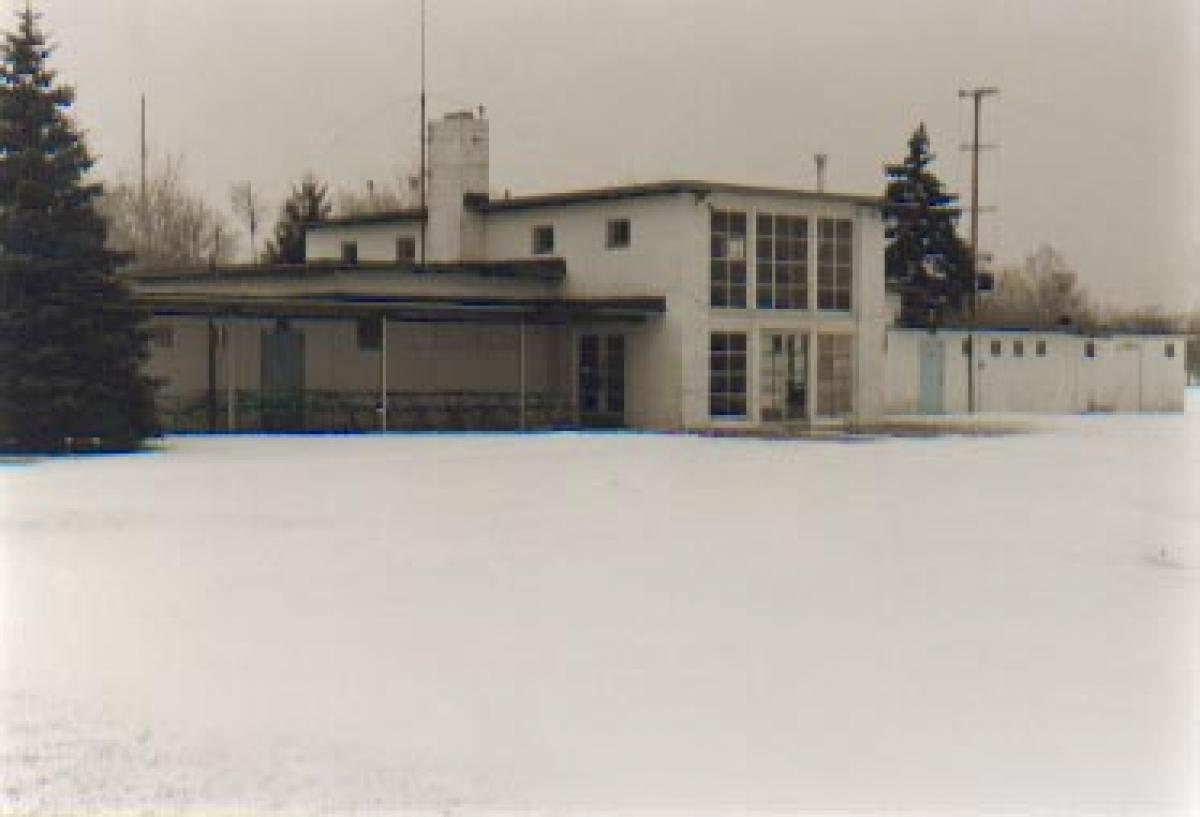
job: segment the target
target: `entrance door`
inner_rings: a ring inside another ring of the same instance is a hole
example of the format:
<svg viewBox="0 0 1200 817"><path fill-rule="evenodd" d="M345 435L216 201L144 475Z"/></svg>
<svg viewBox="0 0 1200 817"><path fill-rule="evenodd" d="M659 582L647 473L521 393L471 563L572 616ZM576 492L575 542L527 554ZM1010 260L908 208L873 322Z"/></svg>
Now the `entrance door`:
<svg viewBox="0 0 1200 817"><path fill-rule="evenodd" d="M580 336L578 350L578 393L580 424L585 427L600 428L620 427L624 425L625 381L625 348L623 335L604 335L589 334Z"/></svg>
<svg viewBox="0 0 1200 817"><path fill-rule="evenodd" d="M920 356L920 388L919 409L921 414L940 414L944 412L944 346L938 336L926 335L921 337Z"/></svg>
<svg viewBox="0 0 1200 817"><path fill-rule="evenodd" d="M266 431L304 431L304 387L305 349L303 332L292 327L286 321L280 321L273 329L261 331L261 360L262 428Z"/></svg>
<svg viewBox="0 0 1200 817"><path fill-rule="evenodd" d="M797 420L803 419L808 415L807 395L808 338L806 334L796 333L768 332L763 337L761 360L761 418L763 422Z"/></svg>

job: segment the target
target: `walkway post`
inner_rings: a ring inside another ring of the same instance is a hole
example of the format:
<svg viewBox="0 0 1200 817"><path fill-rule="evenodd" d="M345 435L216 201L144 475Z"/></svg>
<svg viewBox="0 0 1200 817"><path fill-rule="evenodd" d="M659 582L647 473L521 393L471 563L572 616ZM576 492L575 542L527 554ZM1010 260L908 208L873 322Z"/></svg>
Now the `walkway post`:
<svg viewBox="0 0 1200 817"><path fill-rule="evenodd" d="M388 432L388 415L387 352L388 339L387 334L387 315L381 315L380 333L380 432Z"/></svg>
<svg viewBox="0 0 1200 817"><path fill-rule="evenodd" d="M519 343L519 423L521 431L525 431L527 426L526 421L526 329L525 317L523 313L520 320Z"/></svg>
<svg viewBox="0 0 1200 817"><path fill-rule="evenodd" d="M227 400L227 429L230 433L236 430L236 398L235 337L233 321L229 319L225 326L226 348Z"/></svg>

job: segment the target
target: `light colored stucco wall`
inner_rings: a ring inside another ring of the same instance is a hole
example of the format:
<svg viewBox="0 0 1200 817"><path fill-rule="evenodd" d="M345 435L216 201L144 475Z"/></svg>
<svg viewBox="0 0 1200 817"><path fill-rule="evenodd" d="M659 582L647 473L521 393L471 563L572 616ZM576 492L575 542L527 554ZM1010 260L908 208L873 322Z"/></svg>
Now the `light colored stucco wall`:
<svg viewBox="0 0 1200 817"><path fill-rule="evenodd" d="M689 321L691 342L684 348L684 378L685 426L691 428L747 428L761 425L761 357L765 331L788 331L809 335L808 398L810 413L817 406L816 339L819 334L848 334L853 337L854 387L852 418L863 423L877 418L882 406L884 299L883 274L883 227L876 208L831 199L762 194L752 195L723 192L713 194L706 203L711 209L747 212L747 245L748 309L709 309L709 208L704 206L695 227L700 238L695 244L695 273L688 283L689 301L696 307ZM755 218L761 213L807 217L809 230L808 285L810 310L768 310L755 308ZM709 418L709 357L708 334L713 331L746 332L748 337L748 413L744 420ZM817 274L817 221L824 218L850 220L854 225L851 311L847 312L816 310Z"/></svg>
<svg viewBox="0 0 1200 817"><path fill-rule="evenodd" d="M305 241L306 260L311 261L340 261L342 257L342 242L355 241L358 245L358 260L365 262L396 262L398 238L405 237L413 239L418 259L420 255L421 228L418 220L396 223L362 224L334 224L311 227L306 230Z"/></svg>
<svg viewBox="0 0 1200 817"><path fill-rule="evenodd" d="M566 260L567 275L561 294L574 297L665 296L666 312L638 322L579 325L573 333L572 356L582 334L620 332L626 336L626 417L628 425L651 429L679 429L682 425L682 351L696 336L696 270L702 270L707 288L707 212L689 193L676 195L495 211L488 215L487 238L488 256L499 259L532 257L532 230L537 225L554 225L556 255ZM607 222L611 219L629 219L632 238L627 248L606 247Z"/></svg>
<svg viewBox="0 0 1200 817"><path fill-rule="evenodd" d="M1182 337L1125 335L1092 338L1058 332L986 331L974 332L977 354L976 410L983 412L1071 413L1089 411L1183 411L1185 380ZM967 377L968 356L962 351L966 332L946 329L933 335L923 330L889 329L885 383L887 412L899 414L916 413L920 410L920 345L935 340L943 345L943 392L945 413L963 413L968 410ZM1095 358L1086 357L1085 349L1088 342L1095 343ZM1046 355L1036 355L1037 342L1046 343ZM1013 345L1021 342L1024 352L1017 356ZM1175 356L1167 357L1166 346L1173 345ZM999 355L993 354L993 344L999 344Z"/></svg>

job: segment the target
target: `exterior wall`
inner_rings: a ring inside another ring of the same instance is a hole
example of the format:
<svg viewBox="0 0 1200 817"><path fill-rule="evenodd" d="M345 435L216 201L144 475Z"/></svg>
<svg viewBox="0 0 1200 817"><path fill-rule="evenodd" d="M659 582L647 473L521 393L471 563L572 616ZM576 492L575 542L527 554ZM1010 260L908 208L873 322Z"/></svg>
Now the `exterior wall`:
<svg viewBox="0 0 1200 817"><path fill-rule="evenodd" d="M1092 411L1183 411L1185 380L1182 337L1123 335L1097 338L1053 332L1019 331L981 331L974 334L978 350L976 391L978 412L1070 413ZM888 333L885 385L887 413L908 414L921 412L921 344L939 343L943 351L943 412L964 414L968 409L968 358L962 347L968 333L949 329L934 334L921 330L890 329ZM1035 350L1039 341L1046 343L1046 355L1038 356ZM1095 344L1095 358L1085 356L1087 343ZM1016 357L1013 346L1020 341L1024 354ZM1167 358L1166 345L1172 344L1176 355ZM993 355L993 343L999 343L1000 355Z"/></svg>
<svg viewBox="0 0 1200 817"><path fill-rule="evenodd" d="M147 324L152 333L170 332L171 340L168 346L158 341L152 342L150 349L151 354L144 373L160 382L158 393L162 395L192 394L208 388L208 321L203 318L191 318L156 316Z"/></svg>
<svg viewBox="0 0 1200 817"><path fill-rule="evenodd" d="M489 134L487 121L465 112L452 114L429 124L429 178L427 198L428 215L428 262L478 260L486 257L484 219L483 213L463 207L464 196L469 194L486 197L489 191Z"/></svg>
<svg viewBox="0 0 1200 817"><path fill-rule="evenodd" d="M523 384L529 398L566 404L571 400L569 361L564 354L570 339L566 327L508 324L422 323L389 322L387 333L387 387L389 394L488 393L516 398ZM364 396L372 402L381 390L381 350L359 349L356 320L289 320L291 328L304 334L304 391L308 394L333 393ZM174 333L171 346L154 345L147 373L165 379L159 391L160 402L171 411L191 407L195 427L209 392L207 319L187 317L158 317L151 325L157 329L169 327ZM276 327L273 319L219 319L215 374L215 401L221 417L218 427L227 428L231 390L238 403L260 394L262 333ZM243 409L239 414L235 407L234 428L257 429L259 418Z"/></svg>
<svg viewBox="0 0 1200 817"><path fill-rule="evenodd" d="M750 196L723 192L704 197L682 194L571 205L497 211L488 215L488 255L495 258L530 257L534 226L553 225L555 233L555 254L567 260L567 294L578 295L665 294L666 314L628 332L627 415L631 425L649 428L745 428L758 426L761 413L758 362L763 331L792 331L810 335L810 383L815 383L816 335L823 332L854 335L854 420L865 421L877 418L882 410L885 306L883 283L883 228L875 208L817 198L806 200L791 196ZM714 208L746 211L750 227L747 244L750 304L754 303L753 221L758 212L808 216L810 233L810 302L816 303L816 221L820 218L851 219L855 225L852 309L848 312L709 308L709 264L710 214ZM709 332L732 331L748 333L748 414L744 420L713 419L709 415ZM629 218L632 242L628 248L608 249L605 245L607 220Z"/></svg>
<svg viewBox="0 0 1200 817"><path fill-rule="evenodd" d="M356 241L358 245L358 257L360 261L393 262L397 261L397 242L400 237L412 238L419 259L420 253L421 230L419 221L413 220L401 223L359 224L340 225L334 224L307 228L306 233L306 260L311 261L340 261L342 257L342 242L347 241Z"/></svg>
<svg viewBox="0 0 1200 817"><path fill-rule="evenodd" d="M809 355L807 376L809 413L815 412L817 396L816 355L818 334L850 334L853 338L853 421L868 422L877 418L882 406L884 293L883 278L883 226L876 209L838 201L764 195L750 196L725 193L710 196L711 209L746 211L748 224L747 247L748 309L709 308L709 208L703 208L697 227L699 234L697 272L689 284L689 301L699 306L694 315L694 327L688 336L695 339L685 347L685 427L746 428L761 426L761 358L764 332L771 330L795 332L808 335ZM806 216L809 230L808 283L810 307L816 305L816 224L821 218L848 219L854 224L851 311L754 309L755 253L755 218L759 213ZM708 334L713 331L747 332L748 400L745 420L709 418L709 367Z"/></svg>
<svg viewBox="0 0 1200 817"><path fill-rule="evenodd" d="M707 210L697 205L690 194L578 204L561 207L500 210L488 214L487 249L489 257L500 259L531 257L533 226L554 225L555 255L566 259L567 278L561 294L573 296L665 295L666 313L638 323L580 325L574 328L569 355L573 361L582 334L619 332L626 336L626 421L631 426L650 429L679 429L682 424L682 352L686 338L699 337L707 349L706 336L696 336L695 277L707 268ZM607 220L625 218L631 222L630 247L610 249L606 247Z"/></svg>

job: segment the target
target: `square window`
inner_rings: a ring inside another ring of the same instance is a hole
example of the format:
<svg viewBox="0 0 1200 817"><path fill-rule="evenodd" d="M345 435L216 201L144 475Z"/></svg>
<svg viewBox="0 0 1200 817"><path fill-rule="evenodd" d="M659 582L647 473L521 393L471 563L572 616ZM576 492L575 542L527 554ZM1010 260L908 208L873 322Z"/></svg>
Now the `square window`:
<svg viewBox="0 0 1200 817"><path fill-rule="evenodd" d="M414 237L410 236L402 236L397 239L396 250L396 260L399 262L410 262L415 260L416 256L416 241Z"/></svg>
<svg viewBox="0 0 1200 817"><path fill-rule="evenodd" d="M354 265L358 263L358 246L356 241L344 241L341 245L341 263Z"/></svg>
<svg viewBox="0 0 1200 817"><path fill-rule="evenodd" d="M1096 347L1094 341L1089 340L1085 344L1085 348L1084 353L1086 358L1096 358Z"/></svg>
<svg viewBox="0 0 1200 817"><path fill-rule="evenodd" d="M1047 352L1047 346L1045 340L1039 340L1036 342L1035 349L1036 355L1039 357L1045 357Z"/></svg>
<svg viewBox="0 0 1200 817"><path fill-rule="evenodd" d="M990 344L991 354L993 357L997 357L1001 356L1002 352L1002 345L1001 341L997 340L993 340Z"/></svg>
<svg viewBox="0 0 1200 817"><path fill-rule="evenodd" d="M377 316L364 316L357 319L357 346L360 351L376 351L381 349L382 343L382 319Z"/></svg>
<svg viewBox="0 0 1200 817"><path fill-rule="evenodd" d="M961 350L964 356L969 356L971 353L971 337L963 338Z"/></svg>
<svg viewBox="0 0 1200 817"><path fill-rule="evenodd" d="M631 225L629 219L611 219L607 221L606 230L606 247L610 249L628 248L631 243Z"/></svg>
<svg viewBox="0 0 1200 817"><path fill-rule="evenodd" d="M1024 347L1022 340L1013 340L1013 357L1023 357Z"/></svg>
<svg viewBox="0 0 1200 817"><path fill-rule="evenodd" d="M1164 348L1165 356L1168 358L1175 358L1175 347L1173 343L1166 343Z"/></svg>
<svg viewBox="0 0 1200 817"><path fill-rule="evenodd" d="M554 227L551 225L538 225L533 227L532 232L532 253L535 255L551 255L555 250L555 242Z"/></svg>

